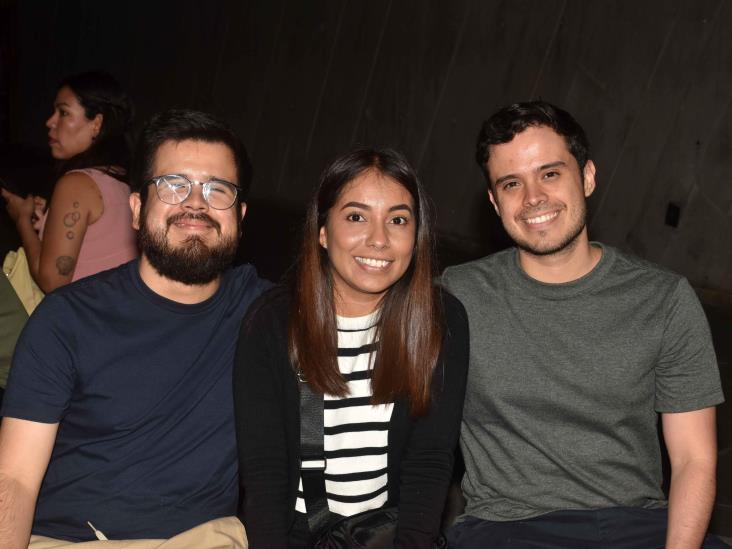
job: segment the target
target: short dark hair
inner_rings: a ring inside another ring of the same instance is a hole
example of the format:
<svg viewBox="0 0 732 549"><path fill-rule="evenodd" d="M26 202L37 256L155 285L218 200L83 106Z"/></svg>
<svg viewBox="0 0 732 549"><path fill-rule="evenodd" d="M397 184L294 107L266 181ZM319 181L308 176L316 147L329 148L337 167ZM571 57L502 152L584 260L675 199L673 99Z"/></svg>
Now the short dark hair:
<svg viewBox="0 0 732 549"><path fill-rule="evenodd" d="M68 87L82 106L87 119L91 120L99 114L103 115L99 133L88 149L61 163L60 167L62 172L80 168L97 167L118 179L126 180L130 157L130 145L129 132L134 113L132 100L116 79L109 73L102 71L87 71L69 76L60 82L58 89Z"/></svg>
<svg viewBox="0 0 732 549"><path fill-rule="evenodd" d="M133 159L130 177L131 185L134 192L139 192L143 201L145 200L145 187L153 175L152 171L157 151L167 141L179 142L189 140L224 144L231 150L235 161L237 176L236 184L240 187L238 195L240 200L245 200L251 184L252 168L245 146L229 126L221 120L208 113L184 109L170 109L155 115L147 122L138 138Z"/></svg>
<svg viewBox="0 0 732 549"><path fill-rule="evenodd" d="M491 185L490 176L487 165L490 154L490 146L507 143L529 127L544 126L551 128L566 140L569 151L576 160L581 171L589 158L589 142L583 129L579 124L568 112L545 101L538 100L513 104L499 110L483 123L477 141L476 160L484 174L489 186Z"/></svg>

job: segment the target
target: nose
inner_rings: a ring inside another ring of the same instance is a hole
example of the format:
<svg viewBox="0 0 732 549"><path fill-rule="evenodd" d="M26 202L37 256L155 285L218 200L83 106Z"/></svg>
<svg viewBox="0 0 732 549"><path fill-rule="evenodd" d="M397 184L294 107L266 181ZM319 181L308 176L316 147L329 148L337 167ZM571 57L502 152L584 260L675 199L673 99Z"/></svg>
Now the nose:
<svg viewBox="0 0 732 549"><path fill-rule="evenodd" d="M389 238L387 230L383 223L379 222L372 225L367 236L367 245L376 249L383 249L389 247Z"/></svg>
<svg viewBox="0 0 732 549"><path fill-rule="evenodd" d="M58 116L56 112L55 112L47 119L45 124L47 128L51 129L52 127L56 125L57 117Z"/></svg>
<svg viewBox="0 0 732 549"><path fill-rule="evenodd" d="M203 189L202 184L195 182L191 185L191 190L189 195L182 204L183 208L196 211L208 209L208 204L203 195Z"/></svg>
<svg viewBox="0 0 732 549"><path fill-rule="evenodd" d="M535 206L547 201L547 196L546 192L540 183L534 182L527 182L524 187L524 204L530 206Z"/></svg>

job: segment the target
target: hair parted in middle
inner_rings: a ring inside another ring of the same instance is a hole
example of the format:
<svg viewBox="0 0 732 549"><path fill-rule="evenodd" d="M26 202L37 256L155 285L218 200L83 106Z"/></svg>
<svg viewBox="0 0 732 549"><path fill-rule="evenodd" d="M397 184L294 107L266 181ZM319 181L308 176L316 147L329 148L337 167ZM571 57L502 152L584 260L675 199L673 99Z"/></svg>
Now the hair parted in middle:
<svg viewBox="0 0 732 549"><path fill-rule="evenodd" d="M407 398L412 416L425 415L431 400L430 390L432 374L442 345L443 313L439 291L433 284L435 269L433 216L428 198L411 166L401 154L391 149L358 148L336 159L322 173L319 186L307 210L300 255L294 279L288 342L291 363L316 391L336 396L346 396L347 384L339 370L337 359L337 325L333 278L327 251L319 244L319 230L325 225L330 210L349 184L361 174L373 170L403 186L411 195L414 203L416 224L415 241L411 262L405 273L383 296L375 336L376 347L372 375L372 404L390 403L397 397Z"/></svg>

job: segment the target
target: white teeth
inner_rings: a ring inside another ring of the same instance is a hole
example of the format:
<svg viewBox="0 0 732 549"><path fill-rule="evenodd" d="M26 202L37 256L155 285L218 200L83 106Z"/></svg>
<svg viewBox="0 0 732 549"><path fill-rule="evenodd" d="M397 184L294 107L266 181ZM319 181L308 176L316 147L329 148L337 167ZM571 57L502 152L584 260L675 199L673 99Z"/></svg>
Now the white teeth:
<svg viewBox="0 0 732 549"><path fill-rule="evenodd" d="M537 224L545 222L550 220L556 217L559 212L554 212L546 214L537 217L529 218L525 218L525 222L529 224Z"/></svg>
<svg viewBox="0 0 732 549"><path fill-rule="evenodd" d="M384 268L392 262L387 260L382 260L370 258L360 257L355 257L356 261L371 267L380 268Z"/></svg>

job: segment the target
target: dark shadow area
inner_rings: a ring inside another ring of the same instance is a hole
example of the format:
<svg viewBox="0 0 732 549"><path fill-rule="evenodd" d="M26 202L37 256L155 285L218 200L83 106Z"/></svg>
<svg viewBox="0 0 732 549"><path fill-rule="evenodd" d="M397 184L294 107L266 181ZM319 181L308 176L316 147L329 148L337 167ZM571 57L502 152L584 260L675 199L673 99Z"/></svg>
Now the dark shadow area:
<svg viewBox="0 0 732 549"><path fill-rule="evenodd" d="M704 301L704 308L709 321L719 365L722 384L727 401L719 406L717 410L718 444L717 493L716 501L711 523L710 530L715 533L726 537L732 537L732 404L730 404L730 395L732 395L732 337L732 308L728 303L708 302Z"/></svg>
<svg viewBox="0 0 732 549"><path fill-rule="evenodd" d="M263 200L259 201L248 202L247 212L243 224L243 233L237 257L237 262L249 262L255 265L259 275L277 283L294 263L300 243L300 234L305 212L305 206L290 205Z"/></svg>
<svg viewBox="0 0 732 549"><path fill-rule="evenodd" d="M484 191L476 192L470 215L476 220L472 233L476 238L470 240L438 230L437 247L438 271L441 272L447 267L477 259L504 249L514 245L503 228L501 221L487 197Z"/></svg>
<svg viewBox="0 0 732 549"><path fill-rule="evenodd" d="M50 198L54 182L53 164L47 151L20 145L6 145L0 148L0 178L2 186L19 195L35 194ZM17 249L20 245L20 240L14 224L8 215L3 200L0 206L0 252L3 258L10 249Z"/></svg>

